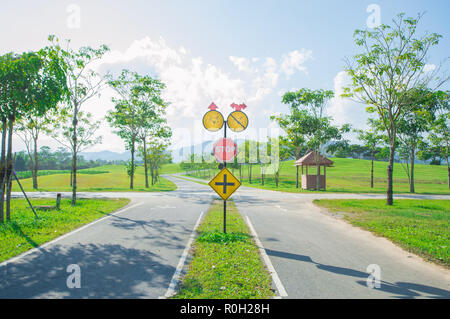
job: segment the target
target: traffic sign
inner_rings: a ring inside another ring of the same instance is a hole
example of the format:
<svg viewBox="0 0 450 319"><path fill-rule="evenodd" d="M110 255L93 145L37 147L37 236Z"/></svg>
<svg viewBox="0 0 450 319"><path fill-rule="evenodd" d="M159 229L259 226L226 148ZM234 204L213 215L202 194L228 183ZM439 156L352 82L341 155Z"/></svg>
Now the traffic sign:
<svg viewBox="0 0 450 319"><path fill-rule="evenodd" d="M213 151L215 156L218 161L223 162L232 162L237 154L237 146L235 142L229 138L222 138L215 143L213 147Z"/></svg>
<svg viewBox="0 0 450 319"><path fill-rule="evenodd" d="M237 132L241 132L243 131L247 128L248 124L248 118L246 114L244 112L240 111L234 111L228 116L227 121L228 126L232 131Z"/></svg>
<svg viewBox="0 0 450 319"><path fill-rule="evenodd" d="M223 168L209 183L210 187L214 189L221 198L226 201L241 185L240 181L226 168Z"/></svg>
<svg viewBox="0 0 450 319"><path fill-rule="evenodd" d="M203 124L206 129L213 132L220 130L223 127L224 121L223 115L218 111L214 110L211 110L206 113L203 118Z"/></svg>

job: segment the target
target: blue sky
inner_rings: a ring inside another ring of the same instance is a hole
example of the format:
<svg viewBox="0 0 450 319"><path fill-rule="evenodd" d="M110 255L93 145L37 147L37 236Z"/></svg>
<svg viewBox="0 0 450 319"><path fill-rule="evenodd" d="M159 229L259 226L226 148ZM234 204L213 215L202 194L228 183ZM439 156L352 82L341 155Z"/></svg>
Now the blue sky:
<svg viewBox="0 0 450 319"><path fill-rule="evenodd" d="M198 129L199 122L210 101L214 100L225 113L231 111L228 104L246 102L253 129L268 128L270 114L287 111L287 107L280 103L282 92L303 87L335 90L342 81L343 58L356 53L352 35L355 29L366 28L366 21L370 13L365 12L369 4L378 4L381 11L381 23L389 23L399 11L414 16L419 12L425 12L420 29L438 33L444 36L439 46L431 52L429 63L437 64L449 55L450 50L448 13L450 9L450 1L406 1L402 0L380 1L345 0L337 1L234 1L182 1L99 1L20 0L3 4L0 13L1 38L0 53L11 51L19 52L36 49L45 45L47 34L57 34L61 39L70 38L74 47L85 45L97 46L106 43L114 53L99 66L100 70L119 70L124 67L159 77L168 85L167 99L172 102L168 120L175 129L184 127L191 132ZM329 114L339 123L348 122L363 128L366 116L363 107L353 103L334 100L329 104ZM100 119L112 106L110 100L112 92L106 89L101 97L91 100L85 107ZM123 143L112 134L108 126L104 123L101 133L113 143L104 143L94 149L124 150ZM70 14L67 10L72 3L80 8L80 28L70 29L67 23ZM43 145L56 146L53 140L43 137Z"/></svg>

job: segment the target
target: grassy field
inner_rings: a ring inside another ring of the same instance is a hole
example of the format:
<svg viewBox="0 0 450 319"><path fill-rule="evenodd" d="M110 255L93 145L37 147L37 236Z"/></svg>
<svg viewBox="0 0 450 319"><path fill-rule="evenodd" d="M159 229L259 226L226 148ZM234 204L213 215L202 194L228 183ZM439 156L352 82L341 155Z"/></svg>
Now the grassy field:
<svg viewBox="0 0 450 319"><path fill-rule="evenodd" d="M83 191L88 192L117 191L122 192L130 191L129 184L129 179L124 165L106 165L104 166L81 170L77 176L77 190L81 192ZM42 176L38 176L38 181L39 191L71 191L70 182L70 172ZM145 188L144 170L142 166L139 166L136 171L134 183L134 191L146 192L163 191L171 191L177 188L175 184L159 176L159 182L149 188ZM31 178L20 180L25 190L26 191L33 191ZM13 191L21 191L16 182L13 182ZM149 181L151 184L151 179L149 176Z"/></svg>
<svg viewBox="0 0 450 319"><path fill-rule="evenodd" d="M199 236L195 242L193 258L180 290L174 298L185 299L235 299L268 298L274 295L271 286L271 279L260 258L258 249L251 237L247 226L238 212L233 202L229 201L227 207L227 234L222 234L223 224L223 216L222 201L215 201L198 229Z"/></svg>
<svg viewBox="0 0 450 319"><path fill-rule="evenodd" d="M36 219L28 204L25 199L13 199L11 203L11 221L0 225L0 262L8 259L40 245L75 229L81 226L104 216L124 206L129 203L129 199L78 199L76 207L72 207L70 199L63 199L61 202L61 210L55 210L45 211L37 210L40 219ZM55 205L55 200L43 199L32 199L33 205Z"/></svg>
<svg viewBox="0 0 450 319"><path fill-rule="evenodd" d="M374 189L370 188L370 161L366 160L353 159L331 158L334 162L334 167L327 168L327 192L378 193L385 193L387 186L387 162L375 162L374 167ZM252 184L249 183L248 174L248 168L243 165L242 172L242 178L241 182L246 186L289 192L312 192L296 188L296 169L293 165L293 161L287 161L281 163L279 188L276 187L275 180L272 175L266 175L265 180L265 186L261 185L260 165L253 165L252 172ZM415 169L415 183L416 193L427 194L450 194L447 184L447 170L446 166L440 166L420 164L416 164ZM409 184L407 175L401 164L395 162L394 169L394 193L409 193ZM235 169L233 173L239 179L239 170ZM209 177L190 175L194 177L203 178L207 180ZM314 174L315 168L308 172Z"/></svg>
<svg viewBox="0 0 450 319"><path fill-rule="evenodd" d="M345 212L345 219L352 224L368 230L378 235L384 236L408 250L424 257L429 260L439 263L450 268L450 200L410 200L406 199L396 200L393 206L385 206L385 200L327 200L314 200L315 204L326 208L332 211Z"/></svg>

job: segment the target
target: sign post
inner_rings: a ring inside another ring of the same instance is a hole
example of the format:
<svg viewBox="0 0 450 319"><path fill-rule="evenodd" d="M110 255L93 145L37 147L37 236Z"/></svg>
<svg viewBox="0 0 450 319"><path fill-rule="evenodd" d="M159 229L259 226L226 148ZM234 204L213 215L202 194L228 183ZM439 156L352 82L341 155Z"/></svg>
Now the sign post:
<svg viewBox="0 0 450 319"><path fill-rule="evenodd" d="M222 162L223 167L219 173L211 180L209 184L223 200L223 218L224 222L223 227L223 232L226 233L226 207L227 200L241 184L239 180L227 169L227 162L232 162L237 154L237 144L227 137L227 126L235 132L242 132L248 127L248 116L240 110L247 108L245 104L238 105L234 103L231 106L235 111L231 113L225 122L223 115L217 110L218 108L213 102L209 107L210 111L205 114L203 118L203 124L206 129L213 132L219 131L224 126L224 138L214 144L214 154L217 160Z"/></svg>

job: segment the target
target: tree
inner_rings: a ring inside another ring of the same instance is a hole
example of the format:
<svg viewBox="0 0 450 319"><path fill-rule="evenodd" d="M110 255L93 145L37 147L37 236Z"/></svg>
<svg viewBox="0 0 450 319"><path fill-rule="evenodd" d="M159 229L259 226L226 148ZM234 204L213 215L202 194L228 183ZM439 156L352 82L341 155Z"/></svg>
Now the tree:
<svg viewBox="0 0 450 319"><path fill-rule="evenodd" d="M315 151L315 162L317 167L316 186L317 191L320 187L320 154L323 146L328 143L339 141L343 138L342 134L350 131L350 126L346 124L339 128L331 124L331 118L324 116L324 108L327 101L333 97L333 91L323 90L311 90L303 88L296 92L288 92L283 95L282 103L290 105L291 113L295 116L298 133L302 135L309 150Z"/></svg>
<svg viewBox="0 0 450 319"><path fill-rule="evenodd" d="M161 139L159 140L154 140L150 142L147 157L148 162L151 175L152 185L154 185L158 180L159 174L159 170L162 165L170 160L170 156L167 152L167 148L169 145L168 139Z"/></svg>
<svg viewBox="0 0 450 319"><path fill-rule="evenodd" d="M55 124L55 120L57 112L53 110L41 116L37 114L33 114L18 121L18 125L16 131L19 136L25 144L29 158L30 170L32 174L33 188L37 190L38 188L38 182L37 177L39 168L38 149L38 140L41 133L51 133L50 128L52 124Z"/></svg>
<svg viewBox="0 0 450 319"><path fill-rule="evenodd" d="M450 134L450 121L449 98L449 91L437 91L434 95L437 100L438 108L436 117L431 124L431 129L428 138L430 145L426 152L425 159L428 159L432 157L439 157L439 165L443 159L446 162L448 175L448 186L450 189L450 175L449 156Z"/></svg>
<svg viewBox="0 0 450 319"><path fill-rule="evenodd" d="M306 150L305 143L305 139L302 133L303 129L300 125L301 112L298 112L298 109L291 108L290 114L286 115L275 116L271 116L271 120L277 122L279 126L283 129L287 136L280 136L279 141L282 151L286 158L292 157L296 160L298 160ZM296 170L296 188L299 188L299 169L297 165Z"/></svg>
<svg viewBox="0 0 450 319"><path fill-rule="evenodd" d="M147 189L149 186L148 176L147 145L152 142L161 142L158 140L163 140L162 145L169 145L166 141L172 134L171 129L166 125L167 121L165 117L166 111L168 104L161 97L161 93L165 86L162 82L149 76L139 76L137 79L137 84L134 88L139 107L138 108L136 122L138 130L137 137L143 145L141 153L143 160L144 158L145 186Z"/></svg>
<svg viewBox="0 0 450 319"><path fill-rule="evenodd" d="M390 154L388 168L387 205L393 205L393 168L398 127L399 121L410 111L412 106L405 97L410 89L421 86L427 87L436 74L438 68L433 72L424 72L427 54L430 48L438 44L441 36L435 33L420 36L416 34L418 24L422 16L420 13L417 18L404 18L404 14L399 14L393 21L393 26L383 24L371 31L367 30L356 30L354 34L356 45L363 51L352 59L347 59L345 69L351 79L351 84L344 89L343 97L349 97L357 101L368 105L366 110L371 113L376 113L382 122L389 141ZM447 80L445 79L438 82L437 87Z"/></svg>
<svg viewBox="0 0 450 319"><path fill-rule="evenodd" d="M436 113L440 106L438 98L438 95L427 88L413 88L406 94L406 98L411 107L411 111L407 113L398 121L398 137L402 145L403 158L408 159L410 163L407 174L409 178L410 188L411 193L415 193L414 171L416 155L417 150L420 144L424 142L424 134L429 131L436 118Z"/></svg>
<svg viewBox="0 0 450 319"><path fill-rule="evenodd" d="M158 80L153 79L149 76L141 76L137 73L124 69L116 80L111 77L107 83L117 92L120 97L118 98L113 97L112 100L115 105L114 111L110 111L106 118L111 125L118 130L115 132L126 142L126 146L131 152L132 169L130 179L130 190L134 187L134 168L136 145L139 138L144 144L143 154L146 154L147 142L147 138L158 133L162 134L168 130L161 129L165 122L164 115L167 104L160 97L161 92L164 88L164 84ZM147 159L144 155L144 165L147 166ZM146 176L146 188L148 185L148 181Z"/></svg>
<svg viewBox="0 0 450 319"><path fill-rule="evenodd" d="M67 47L64 51L64 58L68 69L67 80L67 84L69 91L69 96L66 102L66 106L67 112L71 112L72 128L72 151L71 149L72 157L72 206L76 206L77 194L77 169L78 139L79 135L78 130L79 118L79 114L82 110L83 104L94 96L98 96L105 83L105 77L101 75L93 69L93 63L102 58L109 49L106 45L101 45L99 48L95 49L88 46L79 48L77 51L70 48L70 41L67 41ZM58 39L55 38L55 45L58 45Z"/></svg>
<svg viewBox="0 0 450 319"><path fill-rule="evenodd" d="M62 147L70 152L72 159L70 185L72 188L74 184L75 174L73 162L73 158L74 154L78 154L81 152L94 145L101 143L102 139L102 136L97 136L96 133L100 127L102 121L93 121L91 113L82 111L78 111L77 116L77 124L75 129L73 122L74 113L67 113L60 117L56 123L51 133L51 137L57 141ZM77 156L77 165L78 163L78 155Z"/></svg>
<svg viewBox="0 0 450 319"><path fill-rule="evenodd" d="M11 182L13 169L12 146L12 137L16 120L32 115L42 116L49 110L55 107L67 95L66 76L66 66L62 58L62 50L57 44L42 49L36 52L30 52L19 55L12 53L8 53L0 58L0 103L3 128L2 145L1 182L0 193L0 220L3 221L4 203L4 197L6 189L6 218L10 220ZM8 129L8 149L5 155L6 140L6 129ZM50 35L49 40L54 40Z"/></svg>
<svg viewBox="0 0 450 319"><path fill-rule="evenodd" d="M374 161L377 148L382 141L382 137L379 133L376 127L376 123L370 118L368 122L370 129L366 131L362 130L355 130L358 134L358 139L365 144L363 145L370 150L371 164L370 183L370 187L373 188L374 186Z"/></svg>

